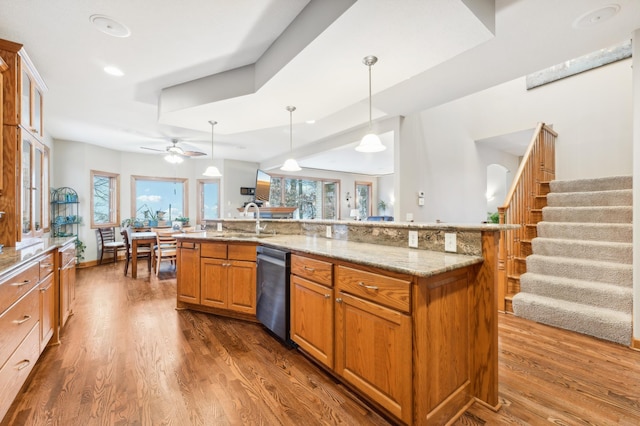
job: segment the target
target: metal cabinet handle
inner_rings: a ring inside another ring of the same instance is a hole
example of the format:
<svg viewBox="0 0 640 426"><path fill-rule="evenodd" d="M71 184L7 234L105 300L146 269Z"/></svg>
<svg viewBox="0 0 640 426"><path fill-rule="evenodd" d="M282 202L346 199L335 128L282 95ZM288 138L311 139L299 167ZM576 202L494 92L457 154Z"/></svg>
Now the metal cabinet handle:
<svg viewBox="0 0 640 426"><path fill-rule="evenodd" d="M31 283L31 280L23 280L25 281L14 283L12 283L11 286L15 286L18 287L26 285Z"/></svg>
<svg viewBox="0 0 640 426"><path fill-rule="evenodd" d="M19 370L21 370L29 366L30 364L30 360L26 360L26 359L16 365L16 369Z"/></svg>
<svg viewBox="0 0 640 426"><path fill-rule="evenodd" d="M44 263L40 266L49 267L51 267L55 265L52 263Z"/></svg>
<svg viewBox="0 0 640 426"><path fill-rule="evenodd" d="M329 294L325 294L324 297L326 299L328 299L332 296Z"/></svg>
<svg viewBox="0 0 640 426"><path fill-rule="evenodd" d="M13 321L14 323L19 325L24 323L30 320L31 318L31 316L29 315L24 315L23 319L19 320L15 320Z"/></svg>
<svg viewBox="0 0 640 426"><path fill-rule="evenodd" d="M379 287L377 286L369 285L365 285L364 282L358 282L358 284L359 286L364 288L368 290L372 290L375 291L379 290Z"/></svg>
<svg viewBox="0 0 640 426"><path fill-rule="evenodd" d="M311 267L304 266L304 269L308 271L313 272L315 271L315 268L311 268Z"/></svg>
<svg viewBox="0 0 640 426"><path fill-rule="evenodd" d="M336 301L336 303L341 303L343 302L342 298L337 298Z"/></svg>

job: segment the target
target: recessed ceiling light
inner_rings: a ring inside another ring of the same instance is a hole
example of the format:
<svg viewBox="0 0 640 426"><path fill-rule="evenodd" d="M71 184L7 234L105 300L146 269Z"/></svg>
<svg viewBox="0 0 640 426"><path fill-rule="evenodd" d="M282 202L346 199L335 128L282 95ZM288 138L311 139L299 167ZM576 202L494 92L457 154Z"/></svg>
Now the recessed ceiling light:
<svg viewBox="0 0 640 426"><path fill-rule="evenodd" d="M91 23L100 31L111 36L118 37L129 37L131 33L128 27L107 16L103 15L91 15L90 18Z"/></svg>
<svg viewBox="0 0 640 426"><path fill-rule="evenodd" d="M573 27L577 29L588 28L596 26L609 19L618 13L621 9L620 5L616 4L612 4L593 10L582 15L576 19L573 23Z"/></svg>
<svg viewBox="0 0 640 426"><path fill-rule="evenodd" d="M312 119L311 120L307 120L306 123L309 124L315 124L316 122L316 120Z"/></svg>
<svg viewBox="0 0 640 426"><path fill-rule="evenodd" d="M124 75L123 71L122 71L118 68L114 66L106 66L105 65L104 70L106 73L111 75L120 77Z"/></svg>

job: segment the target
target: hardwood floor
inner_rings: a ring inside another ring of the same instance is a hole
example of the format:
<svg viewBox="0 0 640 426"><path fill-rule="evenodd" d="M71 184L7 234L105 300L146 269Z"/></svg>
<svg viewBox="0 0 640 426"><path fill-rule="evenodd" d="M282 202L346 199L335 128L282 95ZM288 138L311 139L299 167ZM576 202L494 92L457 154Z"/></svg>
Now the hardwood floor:
<svg viewBox="0 0 640 426"><path fill-rule="evenodd" d="M109 264L78 271L75 311L62 333L62 344L46 349L29 380L3 420L1 425L229 425L244 424L285 425L318 424L385 425L390 423L365 405L298 352L284 346L266 333L260 325L193 312L175 310L175 283L167 269L157 279L141 267L137 280L122 276L122 264ZM500 315L500 397L503 407L496 413L476 403L454 424L458 425L543 424L566 425L640 425L640 353L615 344L533 323L508 315Z"/></svg>

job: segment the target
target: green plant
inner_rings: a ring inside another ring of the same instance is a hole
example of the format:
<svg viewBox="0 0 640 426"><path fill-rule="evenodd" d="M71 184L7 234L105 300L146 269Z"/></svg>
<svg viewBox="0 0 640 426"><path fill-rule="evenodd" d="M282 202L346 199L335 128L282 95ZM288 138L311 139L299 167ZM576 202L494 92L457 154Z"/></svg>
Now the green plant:
<svg viewBox="0 0 640 426"><path fill-rule="evenodd" d="M378 204L378 208L379 212L380 213L384 214L387 208L387 205L385 201L383 200L379 200Z"/></svg>
<svg viewBox="0 0 640 426"><path fill-rule="evenodd" d="M495 224L499 223L499 213L497 212L493 212L495 213L488 212L487 221L490 223L495 223Z"/></svg>
<svg viewBox="0 0 640 426"><path fill-rule="evenodd" d="M84 260L84 254L86 247L86 246L82 241L77 238L76 238L75 242L76 254L76 264L80 263L81 260Z"/></svg>
<svg viewBox="0 0 640 426"><path fill-rule="evenodd" d="M181 222L184 224L189 223L189 218L187 217L178 217L173 220Z"/></svg>

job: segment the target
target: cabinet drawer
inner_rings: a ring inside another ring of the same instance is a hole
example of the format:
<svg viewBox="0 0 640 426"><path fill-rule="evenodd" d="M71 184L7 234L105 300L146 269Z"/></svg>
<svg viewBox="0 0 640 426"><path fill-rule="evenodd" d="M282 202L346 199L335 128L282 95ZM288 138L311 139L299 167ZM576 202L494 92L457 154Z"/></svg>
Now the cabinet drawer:
<svg viewBox="0 0 640 426"><path fill-rule="evenodd" d="M33 290L0 316L0 366L2 366L22 340L23 340L37 321L39 316L39 291Z"/></svg>
<svg viewBox="0 0 640 426"><path fill-rule="evenodd" d="M227 258L227 245L223 243L203 243L201 246L201 257L225 259Z"/></svg>
<svg viewBox="0 0 640 426"><path fill-rule="evenodd" d="M292 255L291 260L291 273L298 276L302 277L327 286L333 286L332 277L333 277L332 270L332 263L297 255Z"/></svg>
<svg viewBox="0 0 640 426"><path fill-rule="evenodd" d="M239 260L255 262L257 257L255 245L244 245L228 244L228 259L233 260Z"/></svg>
<svg viewBox="0 0 640 426"><path fill-rule="evenodd" d="M381 274L369 272L342 266L339 266L337 273L337 281L338 290L393 308L408 312L410 308L410 295L411 281L389 277Z"/></svg>
<svg viewBox="0 0 640 426"><path fill-rule="evenodd" d="M76 256L75 243L71 244L67 244L61 249L60 254L61 266L66 266L69 262L74 261Z"/></svg>
<svg viewBox="0 0 640 426"><path fill-rule="evenodd" d="M10 407L14 399L33 368L39 356L39 326L34 326L24 340L6 363L0 370L0 400L0 419L2 419Z"/></svg>
<svg viewBox="0 0 640 426"><path fill-rule="evenodd" d="M30 291L39 281L39 262L34 262L1 280L0 282L0 313L4 312L7 308L17 301L21 297Z"/></svg>
<svg viewBox="0 0 640 426"><path fill-rule="evenodd" d="M49 253L40 259L39 264L39 277L41 281L49 275L49 274L53 272L54 268L54 253Z"/></svg>

